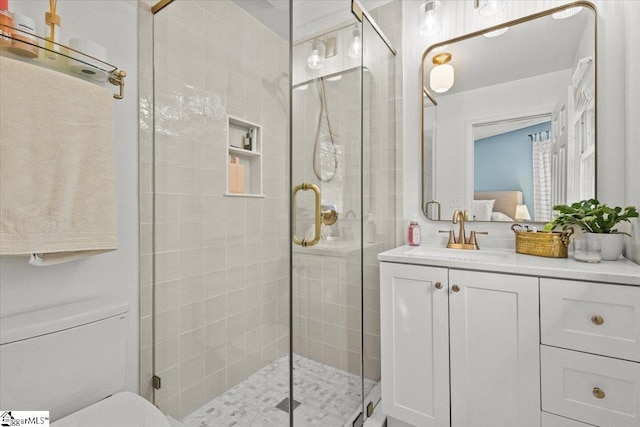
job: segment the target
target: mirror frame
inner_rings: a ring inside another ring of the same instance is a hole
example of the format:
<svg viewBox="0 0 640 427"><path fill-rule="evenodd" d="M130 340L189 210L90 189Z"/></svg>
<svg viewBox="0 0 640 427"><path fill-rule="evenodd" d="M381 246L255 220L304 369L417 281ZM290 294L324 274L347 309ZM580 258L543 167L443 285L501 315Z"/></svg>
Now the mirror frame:
<svg viewBox="0 0 640 427"><path fill-rule="evenodd" d="M424 52L421 58L420 71L420 79L422 91L420 110L421 114L420 127L421 155L421 163L420 167L421 173L420 196L421 203L420 210L427 220L434 221L450 221L442 218L434 219L429 217L427 204L436 203L440 213L440 204L436 199L428 201L424 199L424 160L425 156L424 141L425 110L424 95L437 107L438 103L436 98L431 94L425 85L425 59L436 48L480 36L488 32L517 25L553 14L560 11L581 6L590 9L594 14L594 90L595 94L594 117L596 130L594 138L595 150L595 180L596 186L593 197L597 199L598 165L598 95L598 16L596 5L586 0L579 0L509 21L490 27L485 28L450 39L439 42L429 46ZM526 221L533 224L543 224L543 222ZM506 221L494 223L512 224ZM477 221L481 222L492 222L490 221Z"/></svg>

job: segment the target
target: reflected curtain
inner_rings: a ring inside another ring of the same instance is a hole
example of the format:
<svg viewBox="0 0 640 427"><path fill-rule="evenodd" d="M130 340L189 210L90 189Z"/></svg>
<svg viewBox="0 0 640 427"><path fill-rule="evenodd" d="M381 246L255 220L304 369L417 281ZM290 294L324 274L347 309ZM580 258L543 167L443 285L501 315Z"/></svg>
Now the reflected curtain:
<svg viewBox="0 0 640 427"><path fill-rule="evenodd" d="M548 133L539 133L532 135L533 143L533 176L534 198L534 221L549 221L551 216L551 171L552 167L551 162L552 148Z"/></svg>

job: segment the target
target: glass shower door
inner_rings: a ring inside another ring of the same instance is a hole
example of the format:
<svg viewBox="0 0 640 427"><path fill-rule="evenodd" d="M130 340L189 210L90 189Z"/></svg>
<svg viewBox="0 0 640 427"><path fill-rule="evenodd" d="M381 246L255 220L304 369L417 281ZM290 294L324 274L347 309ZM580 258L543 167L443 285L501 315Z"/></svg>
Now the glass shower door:
<svg viewBox="0 0 640 427"><path fill-rule="evenodd" d="M361 312L361 211L360 124L358 107L342 110L338 104L340 91L352 91L358 100L360 87L358 72L351 71L343 75L342 80L332 83L336 88L327 89L324 78L315 79L307 93L300 95L294 92L294 110L296 101L304 102L306 112L312 109L320 122L332 114L321 113L322 96L329 109L333 107L337 114L351 115L356 121L334 118L334 124L326 125L327 133L323 134L323 125L314 123L318 136L308 133L300 139L306 143L316 145L317 149L303 145L293 152L293 194L294 242L292 258L293 297L293 367L294 399L304 404L294 413L295 417L316 420L322 425L342 425L361 406L362 396L361 372L362 368ZM318 154L321 149L334 151L319 161L318 176L313 171L314 151ZM334 95L335 105L331 105L330 92ZM330 148L326 148L327 140L333 139Z"/></svg>
<svg viewBox="0 0 640 427"><path fill-rule="evenodd" d="M377 254L396 245L395 53L385 42L371 15L363 11L357 19L354 13L349 21L332 26L330 30L293 40L291 171L292 211L292 263L291 267L292 289L292 375L294 408L291 418L295 425L342 426L360 425L379 400L380 362L379 272ZM381 8L373 14L387 12Z"/></svg>
<svg viewBox="0 0 640 427"><path fill-rule="evenodd" d="M380 296L379 265L377 254L395 247L397 234L396 205L396 133L395 52L384 34L377 26L372 17L381 18L385 14L395 13L400 6L394 2L372 11L372 16L364 12L362 20L362 39L363 49L361 73L362 93L362 211L363 215L362 272L362 333L363 353L362 364L364 408L365 418L369 415L380 398L381 363L380 358Z"/></svg>
<svg viewBox="0 0 640 427"><path fill-rule="evenodd" d="M292 164L292 352L291 357L294 407L292 418L294 425L336 426L351 425L354 418L362 412L363 391L362 386L362 157L361 55L350 57L345 46L354 30L362 32L361 23L353 19L339 28L299 42L294 41L293 53L292 128L291 160ZM324 66L314 63L314 54L324 58Z"/></svg>

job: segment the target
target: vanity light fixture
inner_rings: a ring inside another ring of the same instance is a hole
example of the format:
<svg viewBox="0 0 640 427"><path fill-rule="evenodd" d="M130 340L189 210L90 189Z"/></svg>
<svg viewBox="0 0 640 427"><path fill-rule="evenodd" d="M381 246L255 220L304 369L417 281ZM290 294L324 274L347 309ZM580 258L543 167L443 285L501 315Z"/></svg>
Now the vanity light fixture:
<svg viewBox="0 0 640 427"><path fill-rule="evenodd" d="M307 60L307 64L310 69L318 70L323 68L325 65L326 46L322 41L318 40L313 40L311 48L311 53Z"/></svg>
<svg viewBox="0 0 640 427"><path fill-rule="evenodd" d="M531 220L530 214L528 210L527 205L523 204L516 206L515 218L517 222L518 221L521 222L525 220Z"/></svg>
<svg viewBox="0 0 640 427"><path fill-rule="evenodd" d="M360 29L356 26L351 32L352 39L348 51L348 56L355 59L360 58L362 50L362 42L361 38Z"/></svg>
<svg viewBox="0 0 640 427"><path fill-rule="evenodd" d="M509 28L510 27L506 27L496 30L484 33L483 36L489 38L497 37L505 33L506 33Z"/></svg>
<svg viewBox="0 0 640 427"><path fill-rule="evenodd" d="M451 53L441 53L434 56L432 61L436 66L430 71L430 85L433 91L437 93L443 93L448 91L454 84L454 68L448 63L451 59Z"/></svg>
<svg viewBox="0 0 640 427"><path fill-rule="evenodd" d="M579 13L583 8L582 6L577 6L575 7L574 7L557 12L553 13L552 17L557 20L565 19L575 15Z"/></svg>
<svg viewBox="0 0 640 427"><path fill-rule="evenodd" d="M440 18L437 10L440 6L441 2L438 0L426 0L420 7L420 24L419 31L420 35L427 37L437 34L441 29Z"/></svg>
<svg viewBox="0 0 640 427"><path fill-rule="evenodd" d="M506 2L502 0L475 0L475 7L478 11L481 16L490 16L495 15L501 12L506 6Z"/></svg>

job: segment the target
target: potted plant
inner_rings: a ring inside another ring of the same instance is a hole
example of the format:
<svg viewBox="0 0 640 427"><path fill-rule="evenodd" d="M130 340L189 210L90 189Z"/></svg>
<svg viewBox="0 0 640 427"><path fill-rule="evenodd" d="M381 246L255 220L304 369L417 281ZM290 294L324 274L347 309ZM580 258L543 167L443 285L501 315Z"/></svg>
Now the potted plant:
<svg viewBox="0 0 640 427"><path fill-rule="evenodd" d="M612 208L594 198L574 203L570 205L554 205L553 210L560 212L552 221L545 225L545 230L550 231L560 226L564 229L571 225L579 226L585 233L585 239L599 239L601 243L601 255L603 260L617 260L622 253L623 243L623 235L631 235L613 228L622 221L630 222L630 218L638 218L638 213L635 207L629 206L624 208L618 207Z"/></svg>

